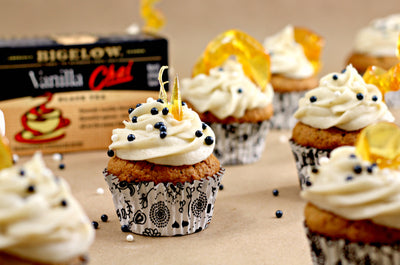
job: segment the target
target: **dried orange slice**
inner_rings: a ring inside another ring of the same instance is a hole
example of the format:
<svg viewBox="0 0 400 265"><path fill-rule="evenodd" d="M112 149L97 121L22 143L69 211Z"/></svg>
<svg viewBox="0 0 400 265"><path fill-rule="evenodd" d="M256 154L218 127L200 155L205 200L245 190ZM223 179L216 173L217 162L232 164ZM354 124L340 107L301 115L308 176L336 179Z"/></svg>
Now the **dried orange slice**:
<svg viewBox="0 0 400 265"><path fill-rule="evenodd" d="M392 168L397 169L400 165L400 128L393 123L385 122L381 122L369 126L362 130L356 142L356 153L361 156L362 159L375 163L381 168Z"/></svg>
<svg viewBox="0 0 400 265"><path fill-rule="evenodd" d="M263 90L265 89L270 80L270 58L262 44L252 37L242 31L236 30L229 30L219 35L208 44L202 55L198 60L193 69L192 76L195 76L202 73L205 74L209 74L210 69L220 66L231 56L236 56L237 60L242 65L244 73Z"/></svg>
<svg viewBox="0 0 400 265"><path fill-rule="evenodd" d="M153 33L159 31L164 25L166 20L164 16L160 10L154 8L155 4L161 0L141 0L141 15L145 21L145 25L144 25L142 30L145 32L149 32Z"/></svg>
<svg viewBox="0 0 400 265"><path fill-rule="evenodd" d="M363 76L363 78L366 83L373 84L378 87L382 94L383 98L387 92L392 91L396 91L400 89L400 63L387 70L376 66L369 66Z"/></svg>
<svg viewBox="0 0 400 265"><path fill-rule="evenodd" d="M294 27L294 38L296 42L300 44L303 48L305 55L310 63L311 63L314 69L315 73L319 72L321 68L321 61L320 59L325 42L324 38L308 29L299 27Z"/></svg>

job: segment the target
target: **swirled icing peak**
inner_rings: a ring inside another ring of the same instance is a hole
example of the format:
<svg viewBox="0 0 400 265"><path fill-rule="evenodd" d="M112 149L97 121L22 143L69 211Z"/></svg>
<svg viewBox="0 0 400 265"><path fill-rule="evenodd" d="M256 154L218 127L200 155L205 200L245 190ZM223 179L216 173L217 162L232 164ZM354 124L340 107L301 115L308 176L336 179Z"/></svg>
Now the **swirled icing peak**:
<svg viewBox="0 0 400 265"><path fill-rule="evenodd" d="M301 192L301 197L320 208L331 212L350 220L358 220L369 219L378 224L400 229L400 170L381 169L374 164L363 160L355 154L355 147L346 146L334 149L329 160L325 159L320 162L320 166L309 173L312 185Z"/></svg>
<svg viewBox="0 0 400 265"><path fill-rule="evenodd" d="M270 52L271 66L271 73L276 74L281 74L290 78L307 78L315 74L312 64L308 60L303 49L302 45L296 42L295 39L294 29L292 25L287 25L284 29L272 36L268 37L264 40L264 47Z"/></svg>
<svg viewBox="0 0 400 265"><path fill-rule="evenodd" d="M214 133L210 127L202 123L197 113L193 111L184 104L181 110L182 118L178 121L171 112L167 104L161 100L155 100L149 97L146 103L138 104L135 109L130 109L129 121L123 121L125 128L114 129L112 136L112 143L109 147L115 154L118 157L125 160L146 161L157 164L174 166L195 164L204 160L212 154L215 143L214 141L215 137Z"/></svg>
<svg viewBox="0 0 400 265"><path fill-rule="evenodd" d="M362 29L358 32L355 39L354 50L359 53L363 53L375 56L396 56L396 46L399 34L400 34L400 14L393 14L386 17L376 19L370 22L369 25Z"/></svg>
<svg viewBox="0 0 400 265"><path fill-rule="evenodd" d="M383 121L393 122L394 118L382 100L382 94L376 86L371 84L367 84L352 65L348 65L345 70L340 73L332 73L325 76L321 79L318 87L307 92L304 97L299 100L299 109L295 112L294 117L303 123L315 128L326 129L332 127L336 127L347 131L351 131L361 129L374 122Z"/></svg>
<svg viewBox="0 0 400 265"><path fill-rule="evenodd" d="M260 107L265 107L272 103L273 93L272 85L267 84L266 89L262 90L246 76L240 63L232 59L228 59L222 66L211 69L208 75L204 74L198 74L191 79L187 78L182 80L182 96L192 104L196 110L202 113L209 111L221 120L229 116L239 118L243 116L247 110Z"/></svg>
<svg viewBox="0 0 400 265"><path fill-rule="evenodd" d="M40 153L36 153L31 160L20 166L15 165L0 171L0 221L1 225L0 238L0 250L27 259L49 263L64 262L86 253L94 238L94 229L78 202L74 199L66 182L62 179L55 176L45 165Z"/></svg>

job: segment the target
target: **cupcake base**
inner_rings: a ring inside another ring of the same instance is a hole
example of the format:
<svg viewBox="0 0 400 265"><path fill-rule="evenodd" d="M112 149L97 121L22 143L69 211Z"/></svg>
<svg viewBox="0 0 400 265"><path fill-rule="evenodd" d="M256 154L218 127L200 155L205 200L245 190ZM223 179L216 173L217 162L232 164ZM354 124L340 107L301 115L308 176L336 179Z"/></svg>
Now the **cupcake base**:
<svg viewBox="0 0 400 265"><path fill-rule="evenodd" d="M310 175L309 173L311 169L319 164L319 159L322 157L329 157L331 150L326 150L303 146L296 143L292 140L290 140L289 143L291 147L294 157L300 185L301 189L304 189L310 181Z"/></svg>
<svg viewBox="0 0 400 265"><path fill-rule="evenodd" d="M187 235L201 231L208 227L213 214L215 201L224 172L223 167L213 177L209 177L201 180L196 180L191 183L187 182L174 185L171 183L160 183L156 185L152 182L129 183L125 181L120 181L117 176L110 174L105 169L103 173L112 194L113 200L121 226L134 233L152 237Z"/></svg>
<svg viewBox="0 0 400 265"><path fill-rule="evenodd" d="M265 147L265 142L270 126L270 120L257 123L236 123L228 124L212 123L209 125L215 133L216 137L214 152L214 154L218 159L222 165L234 165L254 163L260 159Z"/></svg>
<svg viewBox="0 0 400 265"><path fill-rule="evenodd" d="M301 91L297 92L287 92L286 93L274 92L273 106L274 110L274 114L271 120L271 129L292 129L298 121L293 116L298 107L298 102L301 97L303 97L306 91Z"/></svg>
<svg viewBox="0 0 400 265"><path fill-rule="evenodd" d="M305 230L311 251L311 257L314 265L335 265L339 264L345 265L373 264L388 265L400 264L400 245L370 244L349 242L349 241L342 239L332 239L316 233L311 232L305 225Z"/></svg>

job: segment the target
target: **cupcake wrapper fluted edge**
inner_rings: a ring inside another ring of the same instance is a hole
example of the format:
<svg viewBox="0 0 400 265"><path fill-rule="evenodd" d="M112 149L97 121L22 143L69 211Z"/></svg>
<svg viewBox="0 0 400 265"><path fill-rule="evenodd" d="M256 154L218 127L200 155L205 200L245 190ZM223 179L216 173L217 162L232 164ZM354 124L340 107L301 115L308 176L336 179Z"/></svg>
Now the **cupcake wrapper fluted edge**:
<svg viewBox="0 0 400 265"><path fill-rule="evenodd" d="M304 95L307 91L302 91L298 92L290 92L284 93L274 92L273 106L274 110L274 114L271 120L271 129L292 129L298 121L293 115L298 107L298 102Z"/></svg>
<svg viewBox="0 0 400 265"><path fill-rule="evenodd" d="M214 205L221 181L225 171L222 167L214 176L200 180L196 180L191 183L187 182L174 185L171 183L160 183L156 185L152 182L129 183L125 181L121 181L115 176L104 170L103 174L111 192L117 215L120 221L121 227L126 226L131 232L142 235L149 236L174 236L192 234L203 230L209 226L214 210Z"/></svg>

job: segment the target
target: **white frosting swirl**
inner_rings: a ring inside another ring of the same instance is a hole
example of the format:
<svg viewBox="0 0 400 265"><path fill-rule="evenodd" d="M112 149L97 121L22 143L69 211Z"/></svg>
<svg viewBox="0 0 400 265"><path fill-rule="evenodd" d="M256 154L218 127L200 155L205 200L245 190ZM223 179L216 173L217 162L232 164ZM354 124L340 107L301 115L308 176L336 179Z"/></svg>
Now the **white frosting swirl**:
<svg viewBox="0 0 400 265"><path fill-rule="evenodd" d="M211 69L209 75L200 74L191 79L187 78L182 80L181 85L182 96L192 104L196 110L202 113L209 111L220 119L232 116L236 118L242 118L247 110L265 107L272 103L273 93L272 85L268 84L264 91L255 85L245 74L242 68L241 64L229 58L222 66Z"/></svg>
<svg viewBox="0 0 400 265"><path fill-rule="evenodd" d="M294 29L292 25L288 25L281 31L271 37L267 37L264 41L264 46L269 53L270 51L271 65L271 73L276 74L281 74L287 77L296 79L307 78L315 74L314 69L312 65L307 59L304 53L303 47L299 43L295 42L294 35Z"/></svg>
<svg viewBox="0 0 400 265"><path fill-rule="evenodd" d="M44 262L63 262L86 253L94 238L94 229L78 202L72 197L69 187L63 179L54 176L50 169L46 168L40 153L36 153L31 160L20 166L14 166L0 171L0 222L1 226L0 237L0 250L26 259ZM31 185L33 190L29 191Z"/></svg>
<svg viewBox="0 0 400 265"><path fill-rule="evenodd" d="M317 173L310 172L312 185L301 192L301 197L320 208L331 212L349 220L358 220L369 219L377 224L400 229L400 171L397 170L381 169L373 165L369 162L363 161L358 157L354 156L355 152L355 147L346 146L335 149L332 151L330 159L321 161ZM357 167L362 169L359 174L359 169Z"/></svg>
<svg viewBox="0 0 400 265"><path fill-rule="evenodd" d="M155 164L176 166L185 165L193 165L206 159L212 154L215 143L215 134L209 126L202 130L203 125L197 113L193 111L186 106L182 106L183 117L181 121L177 120L169 111L167 115L162 114L162 110L168 105L158 102L150 97L147 102L138 107L129 114L129 121L124 121L125 128L115 129L113 131L112 139L113 143L108 148L114 151L117 157L125 160L142 161L144 160ZM160 135L161 132L159 128L155 128L155 124L161 122L166 128L167 137L163 138ZM158 114L150 114L153 108L158 109ZM206 137L212 137L212 143L207 144ZM129 135L134 135L135 139L131 141L127 140ZM196 136L196 131L200 131L202 135ZM132 122L132 117L134 120L136 116L137 122Z"/></svg>
<svg viewBox="0 0 400 265"><path fill-rule="evenodd" d="M357 34L355 39L354 50L359 53L368 54L374 56L389 56L396 57L396 47L400 32L400 14L395 14L382 18L376 19L370 22L368 26L360 30Z"/></svg>
<svg viewBox="0 0 400 265"><path fill-rule="evenodd" d="M348 131L358 130L378 121L384 121L393 122L394 118L384 102L382 102L382 97L381 93L377 87L371 84L367 84L352 65L348 65L343 73L332 73L325 76L321 79L318 87L307 92L304 97L299 100L299 109L295 112L294 117L303 123L315 128L325 129L335 127Z"/></svg>

